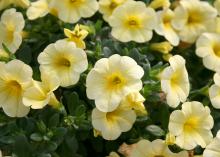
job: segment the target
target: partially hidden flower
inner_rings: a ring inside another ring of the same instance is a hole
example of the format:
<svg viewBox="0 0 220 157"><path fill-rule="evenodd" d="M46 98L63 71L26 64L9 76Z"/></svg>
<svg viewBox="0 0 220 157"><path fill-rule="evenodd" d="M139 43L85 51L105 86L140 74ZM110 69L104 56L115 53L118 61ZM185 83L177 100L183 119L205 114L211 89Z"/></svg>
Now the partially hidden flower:
<svg viewBox="0 0 220 157"><path fill-rule="evenodd" d="M80 48L84 49L86 48L86 44L85 44L84 40L88 34L89 32L85 29L82 28L81 25L77 24L72 32L71 30L65 28L64 31L65 36L69 38L66 39L69 41L75 42L76 46Z"/></svg>
<svg viewBox="0 0 220 157"><path fill-rule="evenodd" d="M134 111L133 110L129 108L125 108L121 106L118 107L118 108L111 112L103 112L97 109L98 108L93 109L92 114L92 124L95 129L101 132L102 137L107 140L115 140L120 136L122 132L126 132L130 130L132 127L136 119L136 115Z"/></svg>
<svg viewBox="0 0 220 157"><path fill-rule="evenodd" d="M203 33L199 38L196 43L196 55L202 58L204 66L210 70L215 71L219 71L220 67L220 35L215 33Z"/></svg>
<svg viewBox="0 0 220 157"><path fill-rule="evenodd" d="M204 148L212 141L213 137L211 130L214 124L214 122L212 116L211 116L209 107L204 107L200 102L194 101L192 102L187 102L183 103L182 108L181 110L176 110L171 113L169 123L169 132L175 136L176 136L176 141L175 143L179 146L184 149L189 150L193 149L198 145Z"/></svg>
<svg viewBox="0 0 220 157"><path fill-rule="evenodd" d="M0 3L0 10L2 10L6 8L12 4L16 6L23 7L21 8L26 8L30 5L30 1L28 0L1 0Z"/></svg>
<svg viewBox="0 0 220 157"><path fill-rule="evenodd" d="M203 153L203 157L219 157L220 155L220 138L219 134L220 136L220 131L218 131L217 136L211 141L205 149Z"/></svg>
<svg viewBox="0 0 220 157"><path fill-rule="evenodd" d="M158 19L158 23L155 28L156 33L165 37L173 46L177 46L179 44L179 40L180 40L177 32L173 27L171 23L171 22L173 19L175 15L175 13L170 9L165 9L161 11L158 11L157 13Z"/></svg>
<svg viewBox="0 0 220 157"><path fill-rule="evenodd" d="M58 108L59 106L59 102L56 98L53 92L58 88L60 84L59 80L56 75L53 75L41 74L41 82L39 81L33 81L33 83L31 87L27 89L24 93L23 99L22 99L25 106L29 106L33 109L40 109L44 107L48 104L51 106L55 107L53 108Z"/></svg>
<svg viewBox="0 0 220 157"><path fill-rule="evenodd" d="M38 18L43 17L49 13L50 11L49 4L48 0L37 0L39 1L31 2L31 3L29 8L28 8L26 13L29 20L34 20Z"/></svg>
<svg viewBox="0 0 220 157"><path fill-rule="evenodd" d="M121 157L115 152L109 152L111 153L107 156L105 157Z"/></svg>
<svg viewBox="0 0 220 157"><path fill-rule="evenodd" d="M79 48L78 49L74 43L75 42L69 42L65 40L58 40L57 42L52 44L48 45L45 49L38 57L38 61L40 64L40 69L41 73L50 73L54 74L59 78L61 86L64 87L70 86L75 84L79 81L80 75L83 72L87 69L88 65L87 57L85 51Z"/></svg>
<svg viewBox="0 0 220 157"><path fill-rule="evenodd" d="M177 54L169 59L170 66L164 69L161 75L161 86L162 90L166 95L167 104L171 107L175 107L174 108L178 106L180 102L185 102L189 94L190 85L187 71L185 67L185 59Z"/></svg>
<svg viewBox="0 0 220 157"><path fill-rule="evenodd" d="M10 51L10 52L15 53L18 49L20 46L22 42L22 31L24 27L25 23L24 19L22 14L18 12L13 8L4 11L1 17L0 26L0 49L3 49L2 44L5 44L6 46Z"/></svg>
<svg viewBox="0 0 220 157"><path fill-rule="evenodd" d="M178 31L179 31L179 35L180 39L184 42L190 43L194 43L200 35L204 32L206 32L212 30L214 26L214 20L212 19L215 19L217 15L217 10L213 7L207 2L202 1L198 0L180 0L179 5L175 8L174 12L174 16L175 15L171 22L173 27Z"/></svg>
<svg viewBox="0 0 220 157"><path fill-rule="evenodd" d="M78 22L81 18L87 18L92 16L95 14L99 7L98 2L95 0L51 0L50 4L49 6L57 11L58 16L62 21L70 23L74 23Z"/></svg>
<svg viewBox="0 0 220 157"><path fill-rule="evenodd" d="M220 13L220 0L215 0L214 5L214 6L217 10L219 15Z"/></svg>
<svg viewBox="0 0 220 157"><path fill-rule="evenodd" d="M94 99L96 106L100 111L105 112L110 112L116 109L119 105L122 99L130 93L140 91L142 87L142 83L141 79L144 74L143 69L131 58L126 56L122 56L115 54L108 58L103 58L97 61L93 69L88 73L86 81L87 91L87 95L89 99Z"/></svg>
<svg viewBox="0 0 220 157"><path fill-rule="evenodd" d="M209 90L209 96L213 107L217 109L220 109L220 75L219 73L215 73L214 76L214 82L215 84L210 87Z"/></svg>
<svg viewBox="0 0 220 157"><path fill-rule="evenodd" d="M166 9L170 7L171 4L169 0L154 0L147 6L152 8L155 9L162 8Z"/></svg>
<svg viewBox="0 0 220 157"><path fill-rule="evenodd" d="M147 157L145 156L154 157L184 157L188 157L188 153L185 151L183 151L179 153L174 153L170 151L170 150L164 141L160 139L158 139L151 142L147 140L140 140L133 149L129 157Z"/></svg>
<svg viewBox="0 0 220 157"><path fill-rule="evenodd" d="M113 11L119 6L123 4L129 0L100 0L99 3L99 12L103 14L103 17L105 21L109 21L109 17L111 16Z"/></svg>
<svg viewBox="0 0 220 157"><path fill-rule="evenodd" d="M112 28L112 32L111 33L113 37L122 42L126 42L133 41L140 43L142 43L148 41L152 38L153 35L152 30L155 28L157 19L155 11L151 8L147 8L144 2L138 1L129 1L121 5L115 9L109 19L109 23Z"/></svg>
<svg viewBox="0 0 220 157"><path fill-rule="evenodd" d="M0 97L1 97L0 101L0 105L3 109L3 110L8 116L13 117L23 117L27 115L29 111L29 107L27 107L23 104L22 99L24 93L26 89L30 87L32 82L32 71L31 67L18 60L13 60L5 64L3 63L0 64Z"/></svg>

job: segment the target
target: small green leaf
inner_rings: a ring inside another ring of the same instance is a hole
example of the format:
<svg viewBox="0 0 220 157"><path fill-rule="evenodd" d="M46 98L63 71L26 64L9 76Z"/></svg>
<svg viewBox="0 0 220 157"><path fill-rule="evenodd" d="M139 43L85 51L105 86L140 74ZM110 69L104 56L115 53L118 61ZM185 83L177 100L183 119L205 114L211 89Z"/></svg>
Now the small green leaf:
<svg viewBox="0 0 220 157"><path fill-rule="evenodd" d="M41 134L37 133L32 133L34 134L31 134L30 138L34 141L39 142L43 140L43 138Z"/></svg>
<svg viewBox="0 0 220 157"><path fill-rule="evenodd" d="M164 130L162 130L159 126L155 125L150 125L146 127L146 130L152 134L152 135L160 137L160 136L164 136L165 134Z"/></svg>

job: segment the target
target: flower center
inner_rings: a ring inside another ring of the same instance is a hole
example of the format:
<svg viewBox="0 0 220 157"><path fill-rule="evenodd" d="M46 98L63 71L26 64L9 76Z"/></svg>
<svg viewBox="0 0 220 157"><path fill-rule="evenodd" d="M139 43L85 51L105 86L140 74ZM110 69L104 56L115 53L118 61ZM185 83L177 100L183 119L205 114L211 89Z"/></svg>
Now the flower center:
<svg viewBox="0 0 220 157"><path fill-rule="evenodd" d="M111 74L111 75L107 77L107 89L112 90L116 90L121 88L125 85L126 81L124 77L119 73L115 73Z"/></svg>
<svg viewBox="0 0 220 157"><path fill-rule="evenodd" d="M117 111L114 111L106 113L106 118L109 123L114 123L117 117Z"/></svg>
<svg viewBox="0 0 220 157"><path fill-rule="evenodd" d="M77 6L83 3L85 0L69 0L70 5L75 6Z"/></svg>
<svg viewBox="0 0 220 157"><path fill-rule="evenodd" d="M21 85L15 80L12 80L8 82L7 85L8 88L12 90L10 91L13 91L14 94L17 94L21 93L22 89Z"/></svg>
<svg viewBox="0 0 220 157"><path fill-rule="evenodd" d="M165 157L162 155L155 155L157 156L153 156L156 157Z"/></svg>
<svg viewBox="0 0 220 157"><path fill-rule="evenodd" d="M214 44L213 49L214 54L218 57L220 57L220 45L218 44Z"/></svg>
<svg viewBox="0 0 220 157"><path fill-rule="evenodd" d="M127 19L126 26L130 28L134 29L138 28L137 29L142 27L140 19L137 17L130 17Z"/></svg>
<svg viewBox="0 0 220 157"><path fill-rule="evenodd" d="M6 36L6 40L8 44L9 43L13 42L14 34L14 27L9 25L7 28Z"/></svg>
<svg viewBox="0 0 220 157"><path fill-rule="evenodd" d="M110 9L113 10L119 5L114 1L112 1L109 6Z"/></svg>
<svg viewBox="0 0 220 157"><path fill-rule="evenodd" d="M180 73L180 71L176 71L172 76L170 80L171 86L171 87L175 89L176 88L182 83L181 71Z"/></svg>
<svg viewBox="0 0 220 157"><path fill-rule="evenodd" d="M193 130L197 128L199 122L199 118L197 117L192 117L188 118L188 119L184 124L184 131L188 132L192 132Z"/></svg>
<svg viewBox="0 0 220 157"><path fill-rule="evenodd" d="M61 58L55 63L59 66L62 67L66 67L67 68L71 66L71 62L67 59L65 58Z"/></svg>
<svg viewBox="0 0 220 157"><path fill-rule="evenodd" d="M200 12L199 12L195 10L196 11L193 11L189 12L187 23L190 25L193 25L201 23L202 20Z"/></svg>

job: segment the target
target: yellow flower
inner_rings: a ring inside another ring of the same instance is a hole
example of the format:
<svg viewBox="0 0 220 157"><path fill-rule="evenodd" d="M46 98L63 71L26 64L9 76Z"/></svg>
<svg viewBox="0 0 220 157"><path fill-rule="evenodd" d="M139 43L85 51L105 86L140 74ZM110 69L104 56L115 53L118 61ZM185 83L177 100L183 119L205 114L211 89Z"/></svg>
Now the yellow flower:
<svg viewBox="0 0 220 157"><path fill-rule="evenodd" d="M168 145L174 145L175 143L176 138L175 137L173 134L169 133L166 135L165 143Z"/></svg>
<svg viewBox="0 0 220 157"><path fill-rule="evenodd" d="M105 157L120 157L116 152L112 152L109 154L110 155Z"/></svg>
<svg viewBox="0 0 220 157"><path fill-rule="evenodd" d="M114 140L118 138L121 134L122 132L126 132L130 130L132 127L136 119L136 115L134 111L132 109L121 107L123 106L119 106L117 109L111 112L103 112L97 109L98 108L93 109L92 114L92 124L95 129L101 132L102 137L107 140Z"/></svg>
<svg viewBox="0 0 220 157"><path fill-rule="evenodd" d="M85 49L86 47L84 40L88 34L88 31L84 29L82 29L81 25L77 24L74 29L73 31L72 31L68 29L64 29L64 33L66 36L68 41L72 41L75 42L76 46L80 48Z"/></svg>
<svg viewBox="0 0 220 157"><path fill-rule="evenodd" d="M0 49L0 58L3 58L1 57L5 58L9 58L9 54L5 51L6 50Z"/></svg>
<svg viewBox="0 0 220 157"><path fill-rule="evenodd" d="M58 108L59 107L59 103L55 96L53 92L54 91L58 88L60 84L59 80L56 75L52 75L42 74L41 78L42 82L37 81L33 81L33 85L24 92L23 101L23 102L25 106L29 106L33 109L40 109L44 107L48 104L54 107L54 108Z"/></svg>
<svg viewBox="0 0 220 157"><path fill-rule="evenodd" d="M37 0L39 1L32 2L26 13L29 20L34 20L40 17L43 17L49 13L50 9L49 10L49 5L47 0Z"/></svg>
<svg viewBox="0 0 220 157"><path fill-rule="evenodd" d="M105 21L109 21L109 17L111 16L113 11L119 6L123 4L128 1L132 1L130 0L100 0L99 3L100 8L99 9L100 13L104 14L103 15L103 17Z"/></svg>
<svg viewBox="0 0 220 157"><path fill-rule="evenodd" d="M25 23L24 19L21 13L17 12L16 11L16 10L12 8L5 11L4 12L1 17L0 26L0 49L3 49L2 44L3 43L6 45L9 50L13 53L17 52L16 51L20 46L22 42L22 31L24 27Z"/></svg>
<svg viewBox="0 0 220 157"><path fill-rule="evenodd" d="M30 4L29 0L0 0L0 10L2 10L7 7L11 5L12 4L13 4L20 7L25 8L27 8Z"/></svg>
<svg viewBox="0 0 220 157"><path fill-rule="evenodd" d="M139 92L133 92L135 93L131 93L126 96L121 102L121 105L123 105L123 107L126 107L134 110L137 115L138 116L142 116L147 114L147 112L143 103L144 103L145 99Z"/></svg>
<svg viewBox="0 0 220 157"><path fill-rule="evenodd" d="M157 19L155 11L151 8L146 8L145 4L144 2L136 1L129 1L121 5L115 9L109 19L109 24L110 24L112 28L112 33L111 31L112 36L120 41L124 42L133 41L140 43L142 43L148 41L152 38L153 32L152 34L152 29L154 29L156 25L156 21Z"/></svg>
<svg viewBox="0 0 220 157"><path fill-rule="evenodd" d="M179 31L179 36L182 41L189 43L194 43L201 33L206 32L204 31L209 31L210 27L214 27L214 20L217 15L217 12L215 8L214 8L207 2L196 0L181 0L179 6L177 6L174 12L175 15L172 21L172 25L175 29Z"/></svg>
<svg viewBox="0 0 220 157"><path fill-rule="evenodd" d="M158 19L158 23L155 28L156 33L165 37L172 45L177 46L179 44L179 40L180 40L178 35L175 29L172 27L171 22L175 15L173 11L169 9L166 9L162 11L158 11L157 13Z"/></svg>
<svg viewBox="0 0 220 157"><path fill-rule="evenodd" d="M220 109L220 76L217 72L214 76L214 83L216 83L209 88L209 96L212 104L214 108Z"/></svg>
<svg viewBox="0 0 220 157"><path fill-rule="evenodd" d="M125 56L121 56L116 54L108 58L103 58L97 61L93 69L88 73L86 81L87 91L87 95L89 99L94 99L97 108L101 111L106 112L110 112L116 109L123 98L127 95L132 92L136 92L140 91L142 87L142 83L141 79L144 74L143 70L132 58Z"/></svg>
<svg viewBox="0 0 220 157"><path fill-rule="evenodd" d="M214 6L217 10L219 15L220 13L220 0L215 0L214 5Z"/></svg>
<svg viewBox="0 0 220 157"><path fill-rule="evenodd" d="M171 107L175 107L174 108L178 106L180 102L185 102L189 94L189 90L190 88L187 70L186 71L185 64L185 59L178 55L175 55L169 59L170 66L164 69L161 75L161 85L162 91L166 93L167 104Z"/></svg>
<svg viewBox="0 0 220 157"><path fill-rule="evenodd" d="M58 13L58 16L62 21L70 23L75 23L79 21L81 17L86 18L93 16L95 14L99 7L98 2L95 0L52 0L50 4L50 7L56 9Z"/></svg>
<svg viewBox="0 0 220 157"><path fill-rule="evenodd" d="M169 125L169 129L170 133L176 136L176 144L180 146L182 148L189 150L193 149L198 145L199 145L203 148L207 146L212 140L213 136L211 130L214 124L213 118L212 117L210 113L210 109L206 106L205 108L200 102L194 101L192 102L187 102L183 103L182 108L182 110L176 110L171 113L170 118Z"/></svg>
<svg viewBox="0 0 220 157"><path fill-rule="evenodd" d="M197 56L202 57L203 59L203 63L205 67L211 70L215 71L219 71L220 65L220 36L219 34L211 33L203 33L199 38L196 43L196 52Z"/></svg>
<svg viewBox="0 0 220 157"><path fill-rule="evenodd" d="M160 52L164 54L168 54L171 50L172 52L173 47L170 43L165 41L166 42L154 43L150 44L150 49L156 51Z"/></svg>
<svg viewBox="0 0 220 157"><path fill-rule="evenodd" d="M206 148L203 153L203 157L219 157L220 155L220 139L219 135L220 131L218 131L217 135L212 141Z"/></svg>
<svg viewBox="0 0 220 157"><path fill-rule="evenodd" d="M154 0L149 4L149 8L150 7L154 9L163 8L169 8L171 4L169 0Z"/></svg>
<svg viewBox="0 0 220 157"><path fill-rule="evenodd" d="M170 151L168 147L163 140L159 139L158 139L151 142L147 140L141 140L137 143L136 147L134 147L132 151L130 156L128 157L178 157L188 157L188 153L185 151L183 151L177 154L178 153L173 153Z"/></svg>
<svg viewBox="0 0 220 157"><path fill-rule="evenodd" d="M76 48L75 44L73 42L69 42L64 40L60 40L55 43L48 45L46 49L38 56L38 62L40 63L40 67L41 73L53 73L59 78L61 86L65 87L76 84L79 81L80 75L83 72L87 69L88 65L87 57L85 51L79 48Z"/></svg>
<svg viewBox="0 0 220 157"><path fill-rule="evenodd" d="M32 81L32 70L29 66L18 60L13 60L5 64L1 63L0 66L0 95L1 99L0 100L0 105L3 109L3 110L8 116L13 117L22 117L27 115L29 111L29 107L24 106L23 102L22 104L22 99L24 91L31 85Z"/></svg>

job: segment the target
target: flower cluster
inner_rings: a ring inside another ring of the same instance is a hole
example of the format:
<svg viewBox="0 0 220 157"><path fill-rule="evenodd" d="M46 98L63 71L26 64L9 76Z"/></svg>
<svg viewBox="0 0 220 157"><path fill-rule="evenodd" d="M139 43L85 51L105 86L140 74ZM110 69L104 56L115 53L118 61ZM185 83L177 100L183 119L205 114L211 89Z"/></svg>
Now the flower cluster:
<svg viewBox="0 0 220 157"><path fill-rule="evenodd" d="M13 123L13 127L0 131L0 149L6 149L9 145L14 148L3 151L4 155L10 154L20 157L27 157L18 153L19 147L15 149L16 143L20 138L13 138L21 133L22 137L30 136L31 142L25 141L36 146L29 151L37 151L48 146L51 150L33 154L33 157L56 156L66 147L71 151L65 157L80 156L77 151L72 153L72 144L77 143L76 149L90 140L89 145L117 142L121 145L117 153L114 147L107 148L103 154L109 157L118 157L122 155L126 157L194 157L202 154L203 157L220 157L220 146L219 115L215 115L220 107L220 0L215 0L214 2L198 0L152 0L147 2L143 0L40 0L34 1L24 0L0 0L1 17L0 22L0 106L5 115L12 118L5 123L0 122L0 128ZM15 129L10 138L8 134L10 129L25 123L19 120L23 117L34 123L29 132L23 128ZM45 114L50 118L51 112L55 112L55 118L43 121L43 116L36 116L42 111L49 112ZM33 57L31 61L25 60L27 56ZM100 148L94 146L96 151L100 153ZM1 137L6 135L7 139ZM45 121L49 121L47 126Z"/></svg>

